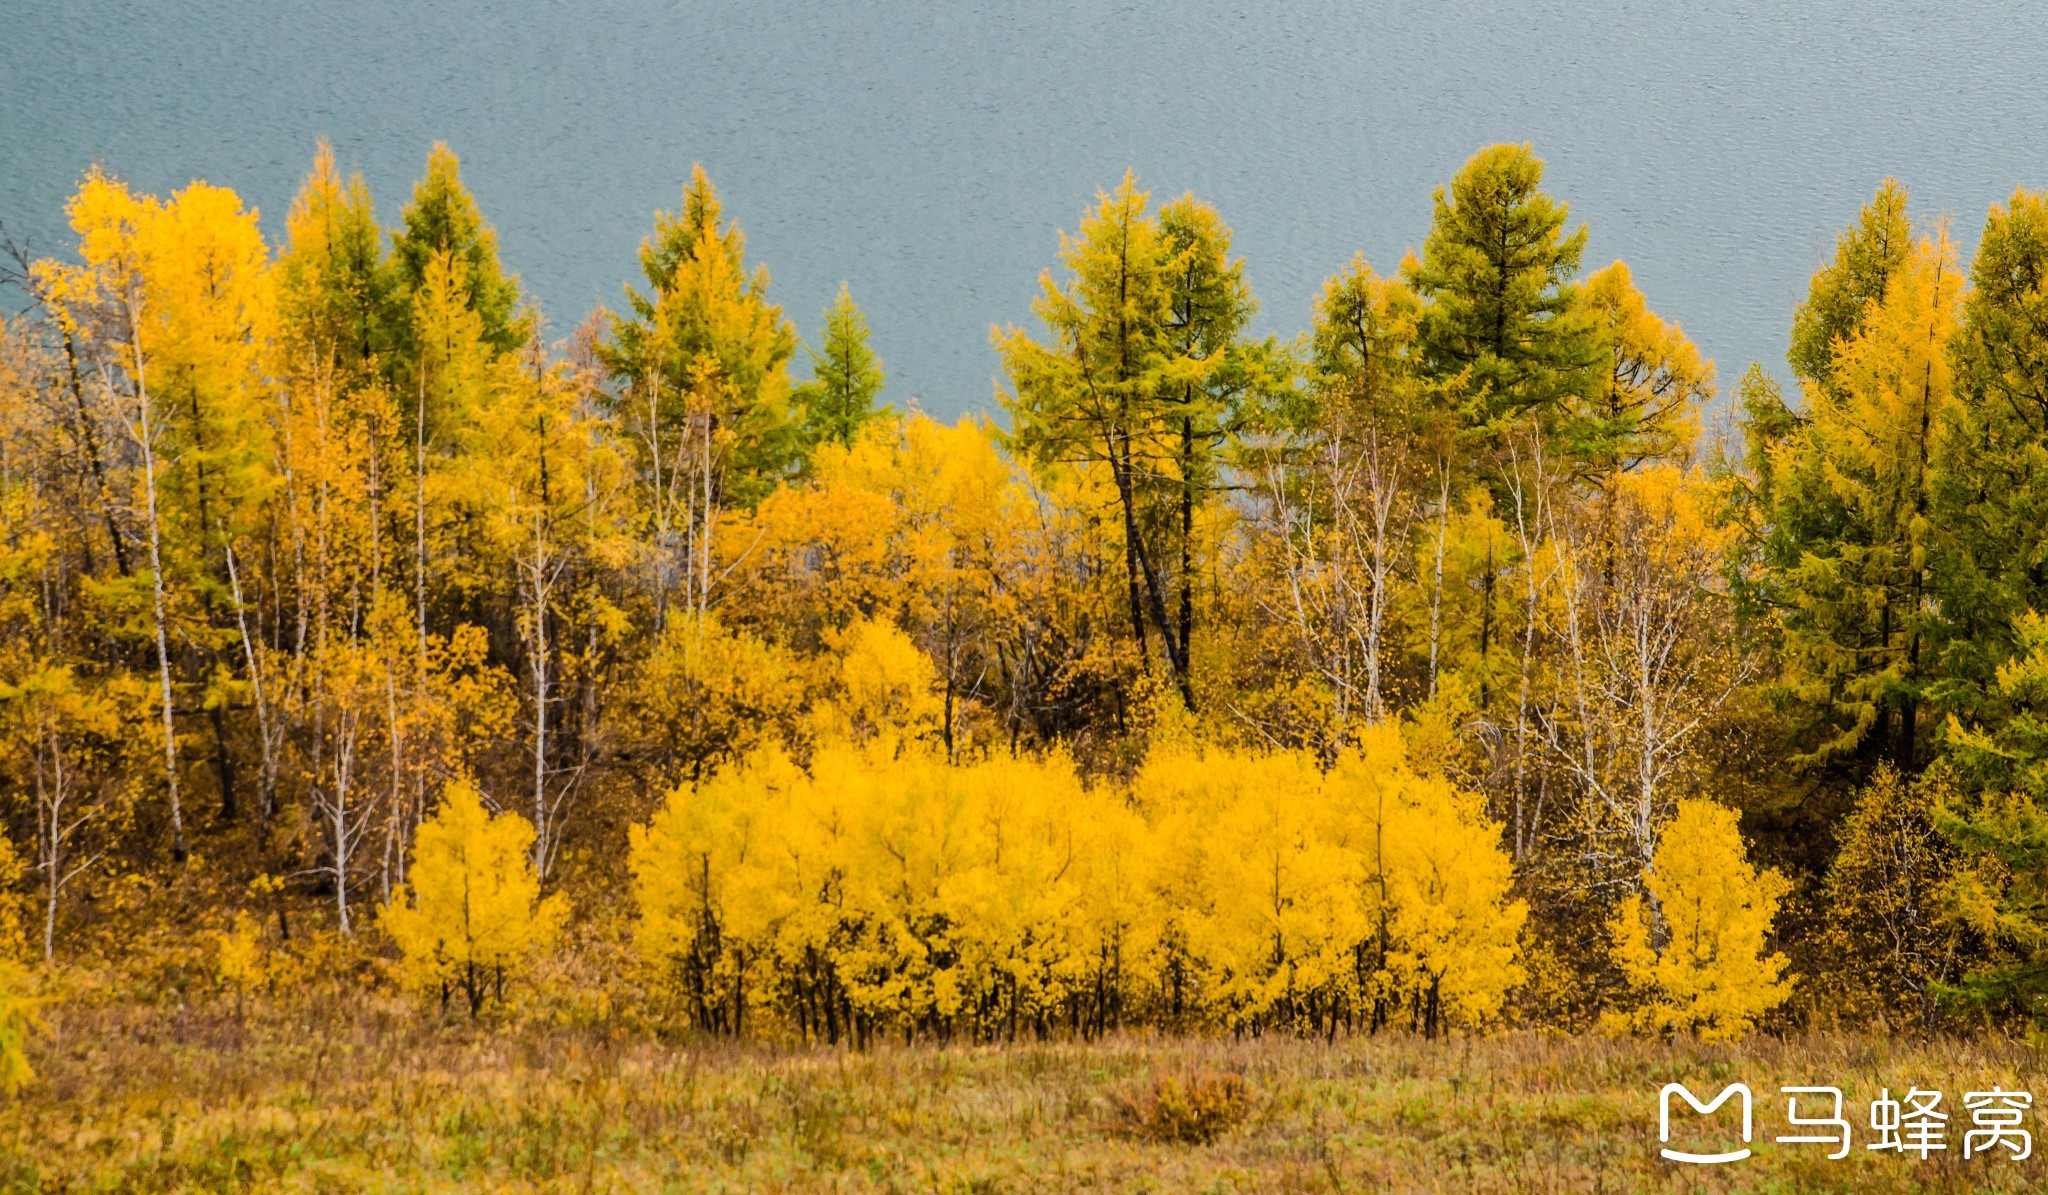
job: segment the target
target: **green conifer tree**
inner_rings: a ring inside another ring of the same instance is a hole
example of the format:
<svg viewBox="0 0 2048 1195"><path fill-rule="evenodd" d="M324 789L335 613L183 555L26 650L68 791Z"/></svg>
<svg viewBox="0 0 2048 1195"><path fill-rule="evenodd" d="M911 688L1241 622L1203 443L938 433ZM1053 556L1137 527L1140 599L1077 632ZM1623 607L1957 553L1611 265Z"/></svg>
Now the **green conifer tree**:
<svg viewBox="0 0 2048 1195"><path fill-rule="evenodd" d="M802 438L807 452L827 442L850 446L868 420L889 413L889 407L875 405L884 384L882 363L869 344L870 329L862 310L852 301L849 288L843 283L838 297L826 311L822 348L809 350L814 380L797 388L795 398L802 422Z"/></svg>
<svg viewBox="0 0 2048 1195"><path fill-rule="evenodd" d="M288 241L278 258L281 330L289 342L312 352L319 362L331 361L349 382L366 380L374 361L389 355L396 325L406 314L393 307L392 294L396 280L383 251L383 235L376 222L370 193L359 172L342 181L332 149L324 140L319 145L314 165L295 199L287 224ZM297 369L305 364L295 359L286 365Z"/></svg>
<svg viewBox="0 0 2048 1195"><path fill-rule="evenodd" d="M496 233L483 217L474 198L459 177L459 160L442 141L435 144L428 158L426 173L415 186L412 199L401 214L401 226L392 233L392 264L399 292L408 299L425 285L430 264L437 255L446 254L459 263L467 304L481 319L483 341L499 352L509 351L525 343L532 330L531 318L520 315L520 289L517 277L506 275L500 262ZM413 347L408 334L405 349Z"/></svg>
<svg viewBox="0 0 2048 1195"><path fill-rule="evenodd" d="M1466 426L1490 438L1522 415L1535 415L1547 430L1554 428L1564 403L1594 391L1603 357L1595 322L1575 281L1588 235L1584 227L1566 233L1568 208L1540 189L1544 166L1527 145L1497 144L1478 151L1447 186L1435 191L1433 223L1421 257L1403 263L1409 285L1428 302L1419 332L1423 363L1439 380L1459 379L1460 411Z"/></svg>

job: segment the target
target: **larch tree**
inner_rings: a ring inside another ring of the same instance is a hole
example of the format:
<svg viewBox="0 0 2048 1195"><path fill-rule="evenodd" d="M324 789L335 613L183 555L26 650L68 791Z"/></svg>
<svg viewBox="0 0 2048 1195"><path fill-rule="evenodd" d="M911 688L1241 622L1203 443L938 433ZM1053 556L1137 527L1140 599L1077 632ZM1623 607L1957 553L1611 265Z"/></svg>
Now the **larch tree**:
<svg viewBox="0 0 2048 1195"><path fill-rule="evenodd" d="M1435 378L1457 381L1451 396L1466 427L1491 440L1522 416L1533 415L1546 430L1555 430L1570 404L1594 392L1601 355L1597 326L1576 280L1587 237L1584 226L1567 233L1568 208L1540 189L1544 168L1527 145L1497 144L1478 151L1433 198L1432 225L1421 255L1403 263L1405 278L1426 304L1419 332L1422 361Z"/></svg>
<svg viewBox="0 0 2048 1195"><path fill-rule="evenodd" d="M1959 324L1964 279L1944 230L1916 245L1853 335L1838 341L1827 382L1806 382L1806 409L1800 427L1772 446L1777 512L1770 565L1785 628L1787 681L1814 723L1810 761L1821 762L1867 752L1891 757L1903 771L1914 770L1925 731L1918 716L1930 678L1931 611L1938 547L1930 517L1952 388L1949 344Z"/></svg>
<svg viewBox="0 0 2048 1195"><path fill-rule="evenodd" d="M1230 233L1210 207L1186 196L1155 213L1129 173L1114 192L1102 192L1074 235L1061 234L1065 283L1045 272L1034 309L1050 336L1042 342L1016 326L992 332L1012 387L1002 399L1013 420L1012 446L1041 469L1077 465L1104 468L1116 493L1132 639L1141 663L1149 669L1151 637L1157 635L1172 680L1191 709L1196 699L1192 670L1199 521L1218 482L1219 450L1260 373L1260 354L1241 337L1255 304L1230 253Z"/></svg>
<svg viewBox="0 0 2048 1195"><path fill-rule="evenodd" d="M1971 270L1971 285L1962 305L1962 324L1951 346L1955 377L1947 429L1936 445L1932 523L1942 549L1934 574L1941 616L1936 628L1944 677L1943 708L1968 720L1994 721L2000 716L1996 672L2018 649L2014 622L2030 610L2048 610L2048 583L2037 563L2048 549L2048 199L2038 192L2021 189L1990 211Z"/></svg>
<svg viewBox="0 0 2048 1195"><path fill-rule="evenodd" d="M399 301L405 302L427 285L429 269L436 258L445 256L459 263L459 288L463 305L478 316L482 341L498 352L510 352L524 344L531 332L531 320L519 312L521 295L518 277L506 274L501 263L495 230L484 218L473 195L461 180L459 158L442 142L435 143L428 157L426 168L391 235L392 249L390 265ZM418 351L410 328L401 320L396 324L399 357L408 360Z"/></svg>
<svg viewBox="0 0 2048 1195"><path fill-rule="evenodd" d="M695 167L679 213L656 212L654 228L638 254L646 290L627 287L628 313L611 321L611 335L598 354L614 380L613 414L631 433L652 531L658 624L665 625L669 591L680 581L684 609L702 613L710 608L719 512L756 505L797 463L799 426L791 415L788 364L798 345L794 327L768 299L767 269L746 270L744 236L736 223L726 221L712 182L701 166Z"/></svg>
<svg viewBox="0 0 2048 1195"><path fill-rule="evenodd" d="M1583 295L1596 320L1599 339L1609 356L1610 366L1591 392L1576 399L1568 439L1577 446L1587 471L1598 478L1658 460L1685 464L1697 434L1701 407L1714 397L1714 368L1675 324L1665 321L1649 309L1626 264L1618 260L1586 278Z"/></svg>
<svg viewBox="0 0 2048 1195"><path fill-rule="evenodd" d="M195 182L166 201L134 194L119 181L93 170L68 207L84 264L36 263L41 292L75 336L97 340L103 355L102 385L120 394L123 423L140 455L138 487L148 553L148 602L162 708L164 770L173 857L182 860L187 849L177 741L172 619L181 618L176 637L212 657L225 645L211 623L218 591L214 552L227 529L251 524L269 487L267 437L257 365L274 313L269 264L254 212L244 210L231 191ZM224 816L234 814L234 780L222 725L216 713L215 736Z"/></svg>
<svg viewBox="0 0 2048 1195"><path fill-rule="evenodd" d="M800 419L806 455L814 453L817 447L830 442L850 448L861 429L875 418L888 416L890 409L875 402L885 386L882 363L869 344L870 330L866 317L852 299L849 288L843 283L838 296L826 312L820 347L806 350L811 360L812 380L797 387L792 397Z"/></svg>
<svg viewBox="0 0 2048 1195"><path fill-rule="evenodd" d="M1573 473L1584 446L1560 437L1576 429L1568 416L1597 389L1603 357L1597 319L1577 278L1588 234L1583 226L1567 233L1568 208L1540 189L1544 166L1527 145L1498 144L1479 150L1433 198L1432 226L1419 258L1411 254L1403 263L1403 277L1425 304L1417 333L1421 367L1465 433L1471 470L1487 480L1504 517L1511 507L1526 548L1551 485ZM1492 705L1496 631L1488 618L1481 624L1478 667L1480 706ZM1523 551L1524 645L1529 644L1538 585L1528 551ZM1507 561L1489 558L1480 581L1490 600ZM1518 726L1526 723L1526 699L1517 711Z"/></svg>
<svg viewBox="0 0 2048 1195"><path fill-rule="evenodd" d="M447 481L452 501L471 513L484 532L473 553L491 557L512 576L511 598L527 671L526 704L531 732L531 823L535 830L534 865L545 879L559 850L562 821L589 758L590 743L581 743L582 759L566 765L557 721L562 695L570 600L583 573L619 556L627 476L603 420L565 365L550 365L531 351L521 361L504 360L497 366L473 408Z"/></svg>
<svg viewBox="0 0 2048 1195"><path fill-rule="evenodd" d="M1954 792L1937 776L1927 796L1947 796L1922 805L1955 857L1941 860L1950 872L1936 898L1946 918L1982 943L1956 990L1970 1008L2017 1013L2037 1025L2048 1019L2048 851L2048 616L2030 610L2014 621L2014 654L1997 669L1989 706L1998 716L1971 724L1952 717L1945 731L1961 783Z"/></svg>
<svg viewBox="0 0 2048 1195"><path fill-rule="evenodd" d="M294 200L286 225L287 239L277 258L281 339L320 363L329 362L351 380L367 380L391 356L405 310L393 302L399 280L386 257L370 194L359 172L342 179L331 147L324 140L319 143L314 164Z"/></svg>
<svg viewBox="0 0 2048 1195"><path fill-rule="evenodd" d="M1908 215L1908 192L1894 179L1887 178L1861 212L1857 222L1839 235L1833 260L1813 275L1808 297L1795 314L1787 357L1797 377L1825 388L1832 385L1840 346L1854 337L1887 296L1892 279L1912 254L1912 230Z"/></svg>

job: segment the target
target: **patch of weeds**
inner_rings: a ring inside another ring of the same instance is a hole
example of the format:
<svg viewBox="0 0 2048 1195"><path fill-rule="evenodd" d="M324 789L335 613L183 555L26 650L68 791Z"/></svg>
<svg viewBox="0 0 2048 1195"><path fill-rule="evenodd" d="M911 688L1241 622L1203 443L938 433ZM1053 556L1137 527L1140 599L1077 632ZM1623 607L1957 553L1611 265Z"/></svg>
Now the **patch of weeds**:
<svg viewBox="0 0 2048 1195"><path fill-rule="evenodd" d="M1184 1075L1155 1074L1149 1082L1111 1097L1115 1126L1127 1136L1162 1143L1208 1145L1244 1123L1254 1104L1250 1086L1240 1074L1206 1071Z"/></svg>

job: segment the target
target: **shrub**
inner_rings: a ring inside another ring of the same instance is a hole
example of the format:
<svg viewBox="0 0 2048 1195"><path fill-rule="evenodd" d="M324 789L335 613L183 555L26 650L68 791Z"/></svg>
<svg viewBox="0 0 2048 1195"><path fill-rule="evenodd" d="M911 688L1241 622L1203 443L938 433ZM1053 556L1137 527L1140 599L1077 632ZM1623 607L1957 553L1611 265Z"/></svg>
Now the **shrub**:
<svg viewBox="0 0 2048 1195"><path fill-rule="evenodd" d="M1203 1071L1180 1077L1169 1074L1155 1074L1145 1085L1112 1097L1119 1131L1139 1139L1168 1144L1209 1145L1241 1124L1249 1116L1253 1100L1249 1085L1240 1074Z"/></svg>

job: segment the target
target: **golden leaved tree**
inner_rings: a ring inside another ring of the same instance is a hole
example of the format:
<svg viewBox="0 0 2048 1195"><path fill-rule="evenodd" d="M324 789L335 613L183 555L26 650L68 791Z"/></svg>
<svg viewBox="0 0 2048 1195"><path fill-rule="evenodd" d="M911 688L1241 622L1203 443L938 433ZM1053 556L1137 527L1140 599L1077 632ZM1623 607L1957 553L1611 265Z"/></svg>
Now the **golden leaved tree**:
<svg viewBox="0 0 2048 1195"><path fill-rule="evenodd" d="M460 780L448 786L436 815L418 828L407 888L382 911L382 925L403 953L403 980L417 991L439 993L444 1009L451 994L460 991L474 1017L489 999L505 1002L505 982L554 941L567 910L560 896L539 897L539 880L530 855L534 838L533 825L513 812L490 816L473 784Z"/></svg>
<svg viewBox="0 0 2048 1195"><path fill-rule="evenodd" d="M1615 961L1643 1001L1633 1017L1611 1012L1605 1022L1613 1030L1631 1023L1658 1030L1691 1030L1708 1041L1743 1037L1759 1017L1784 1001L1791 991L1785 955L1768 952L1772 922L1791 884L1774 869L1757 870L1748 860L1733 810L1704 799L1687 799L1666 827L1644 882L1647 894L1625 898L1611 923Z"/></svg>

